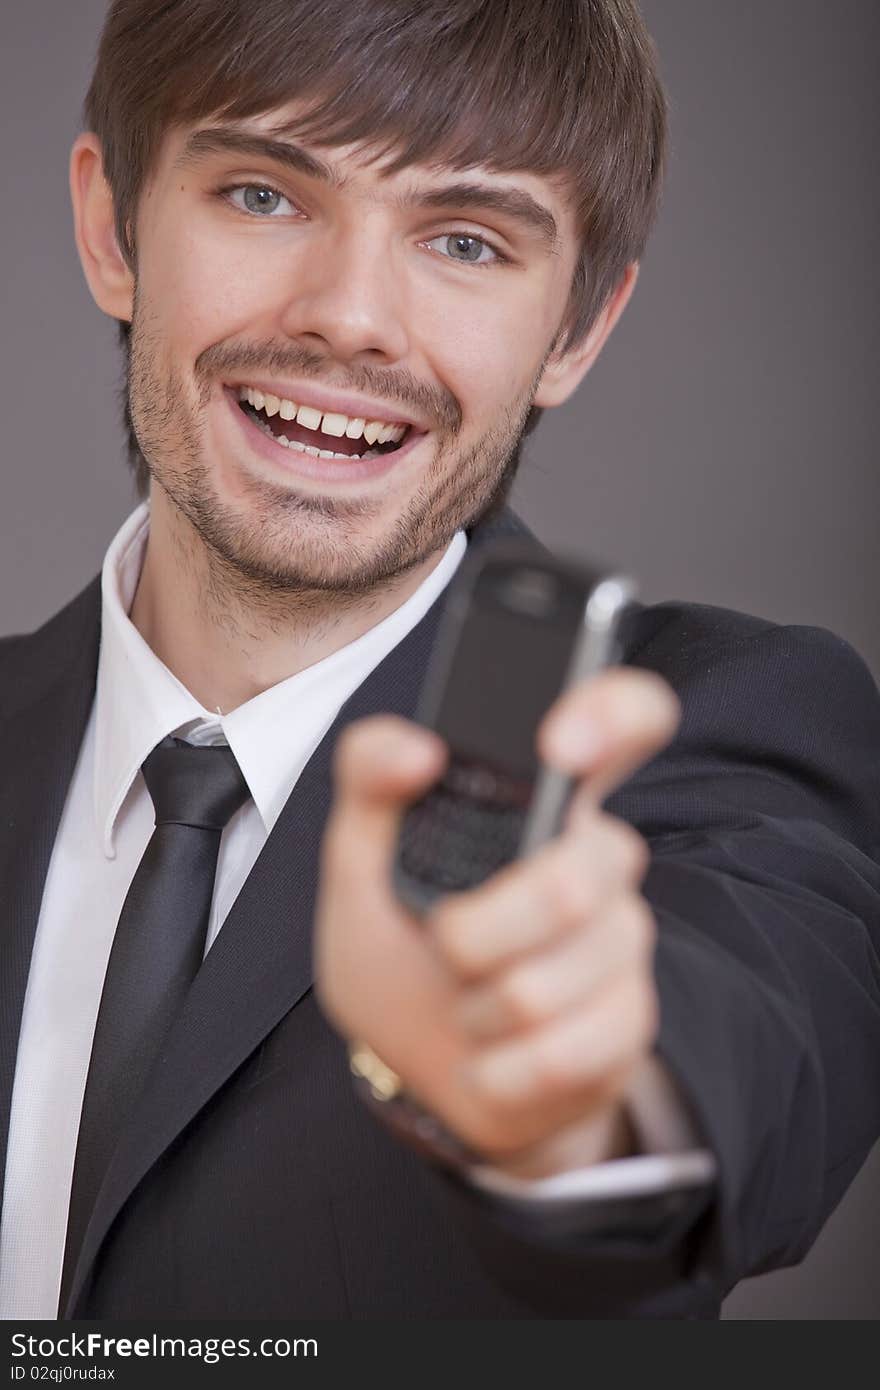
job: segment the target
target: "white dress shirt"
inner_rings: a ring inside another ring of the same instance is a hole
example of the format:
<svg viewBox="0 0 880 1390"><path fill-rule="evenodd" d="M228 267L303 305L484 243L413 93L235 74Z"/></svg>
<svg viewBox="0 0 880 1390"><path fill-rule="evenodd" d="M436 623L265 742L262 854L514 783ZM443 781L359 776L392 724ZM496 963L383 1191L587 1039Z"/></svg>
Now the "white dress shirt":
<svg viewBox="0 0 880 1390"><path fill-rule="evenodd" d="M198 743L229 743L252 794L222 835L206 944L210 948L303 769L347 698L420 620L454 574L466 550L467 536L459 530L435 568L403 604L360 637L228 713L206 710L152 651L128 617L142 566L149 525L149 504L143 503L126 519L107 551L102 572L102 631L95 698L53 848L34 943L22 1018L11 1108L0 1241L0 1317L22 1319L56 1319L79 1121L101 991L115 929L125 896L154 827L153 807L139 768L149 753L170 732ZM579 1203L711 1178L714 1166L711 1154L693 1149L694 1135L681 1103L658 1068L656 1086L632 1098L632 1112L645 1154L534 1182L516 1181L485 1167L473 1170L473 1181L515 1200L573 1203L573 1220Z"/></svg>

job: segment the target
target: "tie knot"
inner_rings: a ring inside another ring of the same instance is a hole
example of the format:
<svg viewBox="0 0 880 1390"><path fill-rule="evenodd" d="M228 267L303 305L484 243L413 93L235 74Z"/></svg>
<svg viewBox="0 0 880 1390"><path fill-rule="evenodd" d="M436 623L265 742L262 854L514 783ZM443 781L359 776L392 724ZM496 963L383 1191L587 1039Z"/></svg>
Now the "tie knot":
<svg viewBox="0 0 880 1390"><path fill-rule="evenodd" d="M157 825L172 823L221 831L249 795L247 784L231 749L224 746L194 746L177 739L160 743L145 760L141 769L154 806Z"/></svg>

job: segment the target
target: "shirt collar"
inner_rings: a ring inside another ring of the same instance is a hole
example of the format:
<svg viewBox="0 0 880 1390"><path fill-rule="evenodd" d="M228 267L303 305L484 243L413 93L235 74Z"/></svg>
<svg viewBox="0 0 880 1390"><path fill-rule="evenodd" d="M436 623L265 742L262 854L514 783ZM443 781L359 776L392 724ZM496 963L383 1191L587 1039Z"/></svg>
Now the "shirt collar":
<svg viewBox="0 0 880 1390"><path fill-rule="evenodd" d="M173 732L201 743L227 742L234 752L268 835L307 762L348 696L421 619L454 575L468 547L465 531L457 531L437 565L408 599L367 632L309 667L257 695L228 714L207 710L151 650L128 616L136 592L149 532L149 504L144 502L127 518L108 548L102 571L102 631L96 691L95 815L106 856L113 857L116 819L144 760L161 739Z"/></svg>

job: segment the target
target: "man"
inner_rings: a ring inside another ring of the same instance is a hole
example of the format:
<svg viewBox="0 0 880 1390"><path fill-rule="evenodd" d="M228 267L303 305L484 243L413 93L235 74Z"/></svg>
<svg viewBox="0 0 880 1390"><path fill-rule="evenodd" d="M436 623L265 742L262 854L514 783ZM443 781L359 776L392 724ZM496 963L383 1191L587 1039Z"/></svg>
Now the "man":
<svg viewBox="0 0 880 1390"><path fill-rule="evenodd" d="M833 634L690 603L637 607L628 622L622 663L557 701L538 732L541 755L580 778L565 829L551 845L416 922L392 896L388 873L401 810L440 774L444 749L410 721L450 580L466 549L523 526L505 504L526 432L579 386L627 303L658 197L665 112L648 39L630 0L562 0L508 3L334 3L119 0L110 7L70 171L77 245L95 303L124 326L130 452L146 499L110 544L101 576L39 632L0 647L3 758L3 1024L6 1151L0 1292L5 1317L712 1317L737 1278L801 1258L867 1154L879 1128L880 698L860 656Z"/></svg>

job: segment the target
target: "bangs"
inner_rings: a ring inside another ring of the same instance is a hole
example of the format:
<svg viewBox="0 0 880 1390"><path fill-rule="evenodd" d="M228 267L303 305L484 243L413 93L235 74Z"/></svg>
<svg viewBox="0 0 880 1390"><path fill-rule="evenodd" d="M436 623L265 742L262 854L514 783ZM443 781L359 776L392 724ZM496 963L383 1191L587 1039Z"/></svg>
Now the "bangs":
<svg viewBox="0 0 880 1390"><path fill-rule="evenodd" d="M329 146L368 145L389 175L411 165L439 165L460 170L477 164L500 172L526 168L539 174L559 173L581 160L589 112L591 71L573 73L568 54L589 44L588 12L576 5L517 0L506 3L383 0L370 4L333 0L316 7L271 3L235 5L226 32L196 46L194 67L188 81L175 74L177 96L166 116L185 124L203 120L243 120L296 103L297 117L274 127L273 133ZM565 14L566 25L553 24L554 10Z"/></svg>

